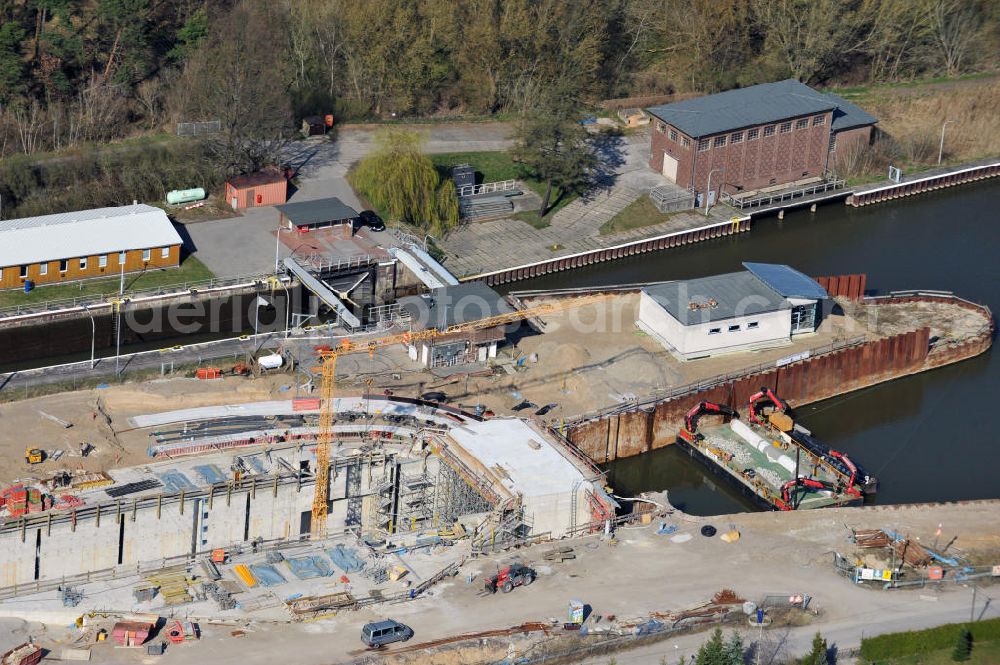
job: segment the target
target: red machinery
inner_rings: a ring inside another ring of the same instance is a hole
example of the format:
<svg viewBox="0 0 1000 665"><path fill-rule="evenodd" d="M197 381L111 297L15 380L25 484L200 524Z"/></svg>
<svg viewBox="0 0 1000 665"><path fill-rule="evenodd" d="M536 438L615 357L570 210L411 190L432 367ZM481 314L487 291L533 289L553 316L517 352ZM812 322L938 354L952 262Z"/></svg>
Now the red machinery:
<svg viewBox="0 0 1000 665"><path fill-rule="evenodd" d="M812 489L830 489L826 484L815 479L802 477L788 482L781 488L783 505L781 505L782 510L793 510L791 498L791 490L797 486L801 486Z"/></svg>
<svg viewBox="0 0 1000 665"><path fill-rule="evenodd" d="M829 455L840 460L848 470L850 475L845 492L852 496L858 497L862 494L855 486L858 470L855 464L851 461L847 455L838 451L831 449Z"/></svg>
<svg viewBox="0 0 1000 665"><path fill-rule="evenodd" d="M771 404L774 409L783 413L789 410L789 405L768 387L762 387L760 391L752 395L749 399L750 421L757 424L762 424L758 410L758 407L766 406L767 403ZM763 402L766 398L766 403L758 405L758 402Z"/></svg>
<svg viewBox="0 0 1000 665"><path fill-rule="evenodd" d="M514 588L518 586L529 586L535 579L536 575L536 571L529 567L518 564L514 564L498 571L497 574L486 579L485 584L485 590L490 593L495 593L499 589L504 593L508 593Z"/></svg>
<svg viewBox="0 0 1000 665"><path fill-rule="evenodd" d="M726 416L733 418L739 418L738 412L728 406L706 401L702 401L695 406L685 415L684 422L684 426L679 435L690 443L697 438L697 425L702 415L710 414L714 414Z"/></svg>

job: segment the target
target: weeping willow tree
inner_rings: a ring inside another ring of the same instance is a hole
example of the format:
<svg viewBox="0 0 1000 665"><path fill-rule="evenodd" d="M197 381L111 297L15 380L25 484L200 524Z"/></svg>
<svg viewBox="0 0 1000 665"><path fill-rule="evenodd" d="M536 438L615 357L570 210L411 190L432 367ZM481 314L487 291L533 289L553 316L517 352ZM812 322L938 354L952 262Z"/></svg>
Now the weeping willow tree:
<svg viewBox="0 0 1000 665"><path fill-rule="evenodd" d="M422 139L417 133L396 129L381 131L376 137L376 150L360 161L349 177L351 184L376 207L386 212L392 217L432 233L440 234L457 225L459 220L457 193L453 182L447 179L442 181L432 162L422 151Z"/></svg>

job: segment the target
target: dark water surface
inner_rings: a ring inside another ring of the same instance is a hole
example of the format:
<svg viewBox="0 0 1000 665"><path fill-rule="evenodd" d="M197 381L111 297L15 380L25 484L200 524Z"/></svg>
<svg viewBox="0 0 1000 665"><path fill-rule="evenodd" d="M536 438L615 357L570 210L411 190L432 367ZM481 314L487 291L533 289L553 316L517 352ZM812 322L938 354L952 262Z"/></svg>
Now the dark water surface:
<svg viewBox="0 0 1000 665"><path fill-rule="evenodd" d="M1000 181L986 182L858 209L835 203L821 208L814 214L804 211L787 214L782 222L773 217L754 221L753 232L514 284L513 289L537 289L688 278L738 270L742 261L787 263L813 276L867 272L868 288L881 291L915 289L948 290L1000 312ZM796 412L800 422L833 447L848 452L882 479L877 503L916 502L1000 497L1000 365L996 349L981 356L933 371L802 407ZM620 494L667 488L674 503L696 514L715 514L750 508L749 502L678 449L671 448L609 464L609 480Z"/></svg>

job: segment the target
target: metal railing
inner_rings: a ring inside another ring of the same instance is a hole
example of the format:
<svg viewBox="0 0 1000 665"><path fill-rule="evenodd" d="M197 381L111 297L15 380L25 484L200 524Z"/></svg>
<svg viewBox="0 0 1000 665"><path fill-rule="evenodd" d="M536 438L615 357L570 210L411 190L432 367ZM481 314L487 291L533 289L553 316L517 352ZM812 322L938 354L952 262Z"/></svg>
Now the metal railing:
<svg viewBox="0 0 1000 665"><path fill-rule="evenodd" d="M134 300L216 289L247 284L264 283L274 278L283 276L273 273L257 273L230 277L214 277L209 279L174 283L146 289L136 289L126 290L123 297L118 291L76 296L71 298L55 299L0 308L0 319L12 317L56 312L93 306L108 305L123 298Z"/></svg>
<svg viewBox="0 0 1000 665"><path fill-rule="evenodd" d="M477 185L464 185L458 188L457 192L457 196L461 198L493 193L507 192L516 190L518 181L511 178L511 180L498 181L489 183L484 183Z"/></svg>
<svg viewBox="0 0 1000 665"><path fill-rule="evenodd" d="M322 272L356 268L379 263L380 259L372 254L357 255L344 258L323 254L314 253L302 258L294 256L293 260L305 269Z"/></svg>
<svg viewBox="0 0 1000 665"><path fill-rule="evenodd" d="M846 188L846 180L835 177L824 181L803 187L792 189L786 189L744 198L724 192L721 197L722 202L735 208L742 210L758 207L764 207L826 192Z"/></svg>
<svg viewBox="0 0 1000 665"><path fill-rule="evenodd" d="M696 201L696 196L693 188L678 191L676 187L664 186L653 187L649 192L648 196L660 212L664 213L681 210L693 209Z"/></svg>
<svg viewBox="0 0 1000 665"><path fill-rule="evenodd" d="M648 407L667 400L715 387L756 374L778 368L778 361L770 361L725 374L716 376L670 389L663 389L646 395L646 396L583 414L567 421L569 425ZM831 343L820 347L808 350L810 359L862 344L867 341L867 336L860 336L849 339Z"/></svg>

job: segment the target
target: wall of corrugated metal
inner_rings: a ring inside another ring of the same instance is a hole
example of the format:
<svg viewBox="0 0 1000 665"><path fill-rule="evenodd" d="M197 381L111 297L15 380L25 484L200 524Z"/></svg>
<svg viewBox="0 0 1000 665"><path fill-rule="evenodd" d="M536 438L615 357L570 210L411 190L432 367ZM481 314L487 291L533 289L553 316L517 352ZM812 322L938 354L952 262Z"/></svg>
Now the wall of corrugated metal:
<svg viewBox="0 0 1000 665"><path fill-rule="evenodd" d="M929 327L868 342L738 379L722 385L662 401L654 405L568 425L567 438L596 463L605 463L620 457L628 457L673 444L688 410L702 400L728 405L744 413L750 396L763 387L771 388L795 407L975 356L987 350L992 345L992 322L978 334L961 343L929 349ZM856 293L859 281L848 279L847 291ZM923 295L913 300L928 300ZM968 302L970 309L979 307Z"/></svg>

